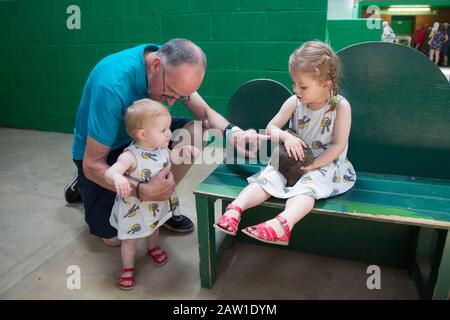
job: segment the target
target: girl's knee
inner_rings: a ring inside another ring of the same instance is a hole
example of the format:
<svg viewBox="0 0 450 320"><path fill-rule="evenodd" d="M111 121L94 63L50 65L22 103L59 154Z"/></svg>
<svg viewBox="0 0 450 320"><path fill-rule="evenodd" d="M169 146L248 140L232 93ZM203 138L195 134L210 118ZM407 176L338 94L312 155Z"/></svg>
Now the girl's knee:
<svg viewBox="0 0 450 320"><path fill-rule="evenodd" d="M288 199L286 205L293 204L294 206L309 207L313 207L315 203L315 198L309 195L297 195Z"/></svg>

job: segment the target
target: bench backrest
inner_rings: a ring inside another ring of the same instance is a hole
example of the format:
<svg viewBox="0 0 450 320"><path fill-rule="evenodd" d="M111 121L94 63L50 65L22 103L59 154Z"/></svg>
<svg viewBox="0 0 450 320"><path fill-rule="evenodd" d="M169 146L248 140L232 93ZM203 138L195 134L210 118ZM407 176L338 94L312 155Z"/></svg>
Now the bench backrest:
<svg viewBox="0 0 450 320"><path fill-rule="evenodd" d="M244 129L252 128L256 130L265 129L270 120L274 117L282 105L292 94L285 86L278 82L270 79L256 79L247 82L242 85L234 92L229 101L228 106L228 112L227 119L231 122Z"/></svg>
<svg viewBox="0 0 450 320"><path fill-rule="evenodd" d="M352 127L349 145L349 158L357 170L371 172L437 178L450 179L450 85L441 71L423 54L411 48L391 43L372 42L354 45L341 50L338 54L342 62L343 72L340 83L340 93L347 98L352 106Z"/></svg>
<svg viewBox="0 0 450 320"><path fill-rule="evenodd" d="M263 134L266 126L279 110L281 106L292 94L284 85L276 81L269 79L254 79L243 84L234 92L229 101L228 106L228 113L227 118L230 122L235 124L244 129L248 129L252 128ZM268 158L271 154L272 146L270 142L268 144L264 144L258 153L258 162L261 164L267 164ZM248 163L248 158L244 163ZM234 157L236 160L236 153Z"/></svg>

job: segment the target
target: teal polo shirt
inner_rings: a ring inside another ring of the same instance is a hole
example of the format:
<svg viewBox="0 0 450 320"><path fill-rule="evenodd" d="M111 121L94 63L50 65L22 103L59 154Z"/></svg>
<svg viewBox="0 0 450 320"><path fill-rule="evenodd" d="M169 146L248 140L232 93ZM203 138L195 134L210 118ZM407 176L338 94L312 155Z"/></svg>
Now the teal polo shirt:
<svg viewBox="0 0 450 320"><path fill-rule="evenodd" d="M73 160L82 160L86 147L87 135L98 142L109 147L113 150L132 141L126 131L124 117L127 107L137 100L148 97L148 88L144 57L144 51L158 51L159 45L145 44L110 55L101 60L94 68L88 77L77 113L72 150Z"/></svg>

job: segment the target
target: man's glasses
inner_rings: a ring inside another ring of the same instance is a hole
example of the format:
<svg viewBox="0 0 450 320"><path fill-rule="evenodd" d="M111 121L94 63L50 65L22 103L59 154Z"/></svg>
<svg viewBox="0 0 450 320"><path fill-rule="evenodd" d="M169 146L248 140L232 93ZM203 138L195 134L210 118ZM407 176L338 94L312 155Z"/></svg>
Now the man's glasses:
<svg viewBox="0 0 450 320"><path fill-rule="evenodd" d="M165 94L165 73L163 65L161 60L161 66L163 70L163 91L161 95L160 96L161 100L173 99L177 101L184 102L188 101L190 100L190 96L180 96L177 98L173 96Z"/></svg>

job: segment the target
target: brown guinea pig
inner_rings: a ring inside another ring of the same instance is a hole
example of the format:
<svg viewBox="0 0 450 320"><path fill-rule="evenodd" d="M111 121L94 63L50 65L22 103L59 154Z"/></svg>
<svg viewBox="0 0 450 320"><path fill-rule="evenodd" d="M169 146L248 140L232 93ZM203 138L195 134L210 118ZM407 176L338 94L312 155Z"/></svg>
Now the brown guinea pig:
<svg viewBox="0 0 450 320"><path fill-rule="evenodd" d="M280 143L278 147L273 150L271 158L271 165L277 170L286 178L287 182L286 187L292 187L298 181L305 172L300 168L303 166L308 166L312 164L314 160L313 154L310 148L303 148L304 153L304 157L303 161L297 160L289 157L287 152L283 143ZM298 137L296 133L290 129L287 129L286 131Z"/></svg>

